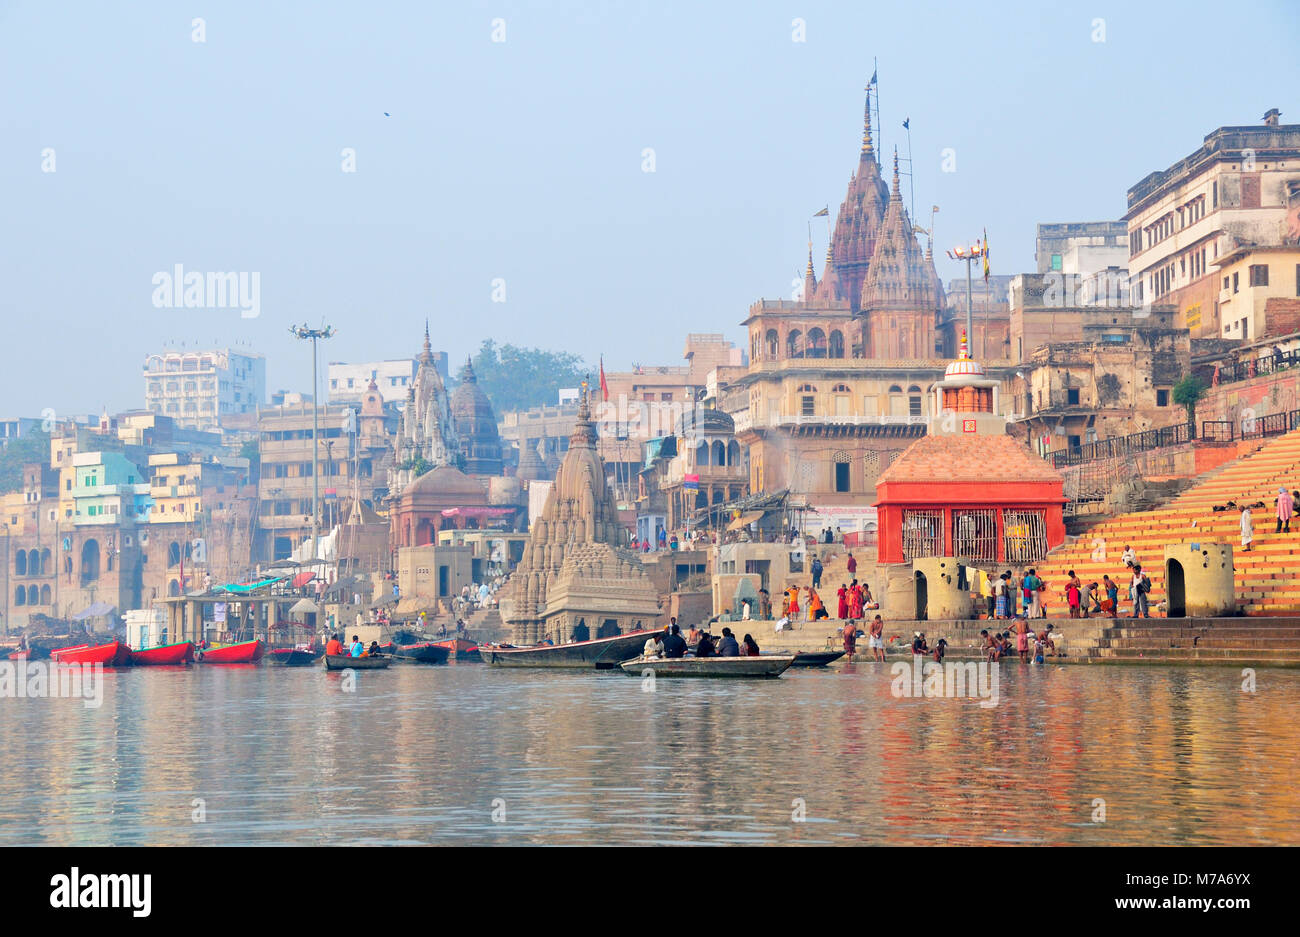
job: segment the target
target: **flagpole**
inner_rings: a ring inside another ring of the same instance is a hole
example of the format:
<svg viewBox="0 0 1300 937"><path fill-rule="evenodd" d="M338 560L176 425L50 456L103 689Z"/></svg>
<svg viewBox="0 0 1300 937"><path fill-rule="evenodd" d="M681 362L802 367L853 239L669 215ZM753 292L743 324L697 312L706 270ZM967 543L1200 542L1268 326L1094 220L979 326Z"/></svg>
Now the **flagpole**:
<svg viewBox="0 0 1300 937"><path fill-rule="evenodd" d="M869 86L874 86L876 91L876 125L881 136L878 152L885 153L885 141L883 137L883 131L884 125L881 117L879 105L878 70L878 64L876 59L873 55L873 72L872 79Z"/></svg>
<svg viewBox="0 0 1300 937"><path fill-rule="evenodd" d="M912 158L912 149L910 133L910 117L905 119L904 126L907 131L908 151L909 183L911 210L910 216L914 222L915 217L914 190L914 166Z"/></svg>

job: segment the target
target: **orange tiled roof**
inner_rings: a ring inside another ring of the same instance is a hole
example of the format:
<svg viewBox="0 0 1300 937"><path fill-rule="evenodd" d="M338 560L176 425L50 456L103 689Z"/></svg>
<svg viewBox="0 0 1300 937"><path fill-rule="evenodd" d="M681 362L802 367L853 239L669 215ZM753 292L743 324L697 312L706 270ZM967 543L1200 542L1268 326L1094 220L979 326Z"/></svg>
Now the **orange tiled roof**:
<svg viewBox="0 0 1300 937"><path fill-rule="evenodd" d="M1050 464L1027 449L1023 444L1009 436L986 436L972 435L932 436L928 435L919 439L903 452L880 476L877 483L912 481L1062 481L1062 476Z"/></svg>

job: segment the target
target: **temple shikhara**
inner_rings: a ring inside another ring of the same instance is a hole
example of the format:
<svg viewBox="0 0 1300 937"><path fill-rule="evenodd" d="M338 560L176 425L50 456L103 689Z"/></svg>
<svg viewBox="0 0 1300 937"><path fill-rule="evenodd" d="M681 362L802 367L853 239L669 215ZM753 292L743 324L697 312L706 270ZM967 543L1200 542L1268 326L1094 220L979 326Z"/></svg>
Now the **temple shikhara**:
<svg viewBox="0 0 1300 937"><path fill-rule="evenodd" d="M591 418L589 398L584 390L569 447L558 470L541 516L533 520L529 541L512 579L513 607L507 620L517 643L532 643L548 638L556 643L605 637L653 626L660 612L659 595L636 554L626 548L626 538L606 476L604 464L596 449L597 433Z"/></svg>

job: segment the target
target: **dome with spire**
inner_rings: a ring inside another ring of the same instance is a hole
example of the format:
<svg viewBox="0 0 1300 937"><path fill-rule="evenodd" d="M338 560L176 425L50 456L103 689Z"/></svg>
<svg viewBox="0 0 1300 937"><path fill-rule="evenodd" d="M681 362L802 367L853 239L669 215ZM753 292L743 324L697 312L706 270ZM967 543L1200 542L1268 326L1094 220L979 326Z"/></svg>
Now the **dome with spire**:
<svg viewBox="0 0 1300 937"><path fill-rule="evenodd" d="M472 474L501 475L503 466L502 447L494 411L485 393L478 384L471 362L468 358L460 382L451 396L450 407L465 472Z"/></svg>
<svg viewBox="0 0 1300 937"><path fill-rule="evenodd" d="M447 392L432 353L428 325L426 321L423 348L417 359L417 370L408 392L408 397L400 418L394 446L394 470L390 479L391 494L396 495L419 475L417 470L453 464L459 449Z"/></svg>
<svg viewBox="0 0 1300 937"><path fill-rule="evenodd" d="M546 465L535 441L524 439L521 445L518 465L516 471L516 477L522 481L539 481L549 480L552 476Z"/></svg>

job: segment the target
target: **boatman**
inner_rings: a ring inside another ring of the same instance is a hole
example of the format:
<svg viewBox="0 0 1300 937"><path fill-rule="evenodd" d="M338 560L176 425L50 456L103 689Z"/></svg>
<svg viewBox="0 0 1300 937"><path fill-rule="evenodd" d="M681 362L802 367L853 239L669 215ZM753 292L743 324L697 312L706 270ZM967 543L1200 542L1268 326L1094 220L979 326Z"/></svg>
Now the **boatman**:
<svg viewBox="0 0 1300 937"><path fill-rule="evenodd" d="M365 652L365 645L360 640L358 636L354 635L351 642L350 655L355 658L359 658L363 656Z"/></svg>
<svg viewBox="0 0 1300 937"><path fill-rule="evenodd" d="M647 659L653 659L660 657L660 643L663 639L663 632L657 632L645 641L642 656Z"/></svg>
<svg viewBox="0 0 1300 937"><path fill-rule="evenodd" d="M327 655L340 656L344 654L344 649L337 633L333 633L326 645L325 652Z"/></svg>

